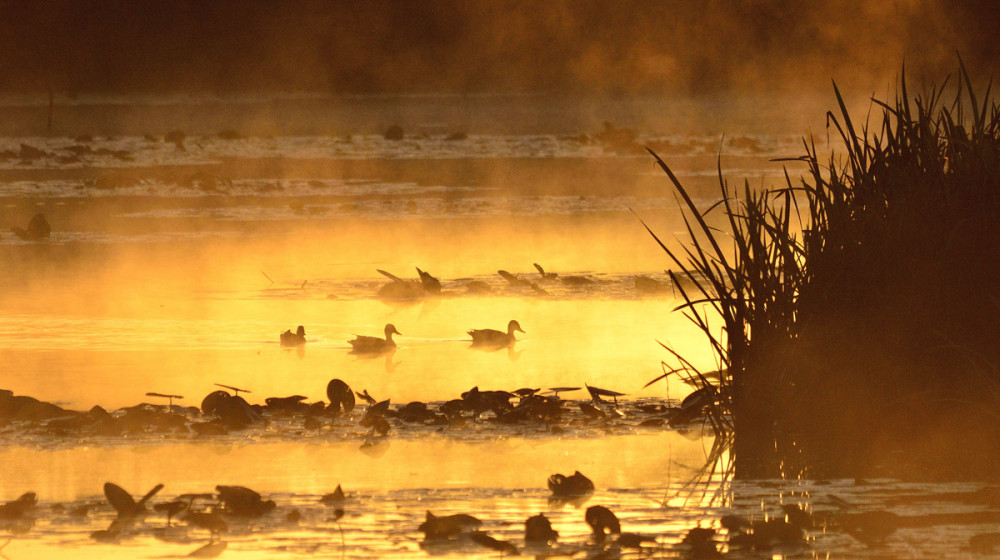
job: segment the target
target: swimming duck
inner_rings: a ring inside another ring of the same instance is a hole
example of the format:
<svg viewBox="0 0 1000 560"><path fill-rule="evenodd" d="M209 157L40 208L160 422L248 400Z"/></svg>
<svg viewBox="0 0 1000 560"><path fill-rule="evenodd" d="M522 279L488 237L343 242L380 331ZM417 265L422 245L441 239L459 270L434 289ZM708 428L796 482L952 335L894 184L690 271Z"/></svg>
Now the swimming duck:
<svg viewBox="0 0 1000 560"><path fill-rule="evenodd" d="M575 471L574 475L568 476L560 474L555 474L549 477L548 482L548 487L555 496L566 497L580 496L594 492L595 487L593 482L579 471Z"/></svg>
<svg viewBox="0 0 1000 560"><path fill-rule="evenodd" d="M386 352L394 349L396 345L392 338L393 334L402 335L392 324L387 324L384 330L385 338L355 335L355 339L347 341L352 345L352 353L363 354L373 354Z"/></svg>
<svg viewBox="0 0 1000 560"><path fill-rule="evenodd" d="M515 342L514 331L525 333L519 324L516 320L511 320L508 325L507 333L496 330L488 329L471 330L467 332L472 338L474 346L497 346L501 347L510 345Z"/></svg>
<svg viewBox="0 0 1000 560"><path fill-rule="evenodd" d="M441 283L439 279L433 276L417 267L416 269L418 273L423 289L427 292L433 294L441 294Z"/></svg>
<svg viewBox="0 0 1000 560"><path fill-rule="evenodd" d="M289 329L280 335L280 340L281 346L291 347L296 346L304 345L306 341L305 338L305 332L304 327L300 325L294 334Z"/></svg>

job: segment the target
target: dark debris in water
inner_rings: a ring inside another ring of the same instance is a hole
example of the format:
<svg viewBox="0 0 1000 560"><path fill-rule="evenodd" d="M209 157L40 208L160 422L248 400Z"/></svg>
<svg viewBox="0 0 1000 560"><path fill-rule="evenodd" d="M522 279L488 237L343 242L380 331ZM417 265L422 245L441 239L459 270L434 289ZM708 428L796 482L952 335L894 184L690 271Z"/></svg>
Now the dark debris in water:
<svg viewBox="0 0 1000 560"><path fill-rule="evenodd" d="M14 395L11 391L0 390L0 440L26 445L53 446L91 442L181 441L239 437L254 440L295 439L358 441L373 445L373 440L386 437L415 438L433 434L475 441L505 437L597 437L632 433L639 430L672 428L701 435L703 422L667 399L649 398L612 402L600 397L616 392L591 388L591 400L567 399L568 386L551 389L485 390L474 387L451 401L394 403L388 399L377 401L365 391L355 393L343 380L332 379L325 390L331 402L311 401L301 395L266 397L263 404L254 403L233 388L208 392L199 407L142 403L110 412L97 405L86 411L71 410L27 396Z"/></svg>
<svg viewBox="0 0 1000 560"><path fill-rule="evenodd" d="M927 551L919 557L965 558L971 553L992 555L1000 544L997 506L942 513L949 506L980 503L997 489L966 484L945 489L885 482L861 486L848 480L818 482L796 481L744 483L730 487L733 496L724 503L690 503L680 509L650 498L650 489L597 488L571 507L545 505L544 473L539 473L537 486L523 489L406 489L375 493L336 490L330 494L262 494L243 486L217 484L214 489L184 488L188 493L168 494L159 483L140 498L110 481L104 485L104 499L85 498L75 503L50 503L30 492L0 504L0 533L9 540L36 538L55 540L66 550L111 545L175 547L183 556L208 557L228 551L351 557L446 555L521 554L541 557L604 558L631 557L705 559L711 558L804 557L870 558L913 557L914 551ZM663 492L691 497L691 489L679 484ZM525 508L498 506L498 501L517 499L529 505ZM901 491L907 492L906 506L896 504Z"/></svg>

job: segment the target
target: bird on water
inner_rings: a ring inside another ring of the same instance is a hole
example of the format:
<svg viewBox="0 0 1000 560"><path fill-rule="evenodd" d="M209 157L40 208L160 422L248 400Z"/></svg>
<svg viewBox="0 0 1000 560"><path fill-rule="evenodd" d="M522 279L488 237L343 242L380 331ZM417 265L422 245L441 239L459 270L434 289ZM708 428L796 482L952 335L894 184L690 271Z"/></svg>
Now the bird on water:
<svg viewBox="0 0 1000 560"><path fill-rule="evenodd" d="M294 334L290 329L280 334L280 340L281 346L290 347L304 345L306 341L305 336L305 331L304 326L300 325Z"/></svg>
<svg viewBox="0 0 1000 560"><path fill-rule="evenodd" d="M378 354L390 351L397 346L392 337L393 334L401 335L394 325L388 324L384 327L385 338L381 338L368 336L355 335L355 339L347 341L352 345L352 353L359 354Z"/></svg>
<svg viewBox="0 0 1000 560"><path fill-rule="evenodd" d="M480 329L467 331L472 338L473 346L496 346L503 347L513 344L515 341L514 331L525 333L516 320L511 320L508 325L507 332L491 329Z"/></svg>

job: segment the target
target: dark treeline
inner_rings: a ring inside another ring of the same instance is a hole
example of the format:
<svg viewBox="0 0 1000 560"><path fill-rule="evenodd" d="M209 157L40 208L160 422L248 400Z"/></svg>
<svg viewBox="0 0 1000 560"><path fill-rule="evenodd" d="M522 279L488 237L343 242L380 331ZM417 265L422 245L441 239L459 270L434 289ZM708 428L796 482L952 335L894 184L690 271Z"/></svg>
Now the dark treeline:
<svg viewBox="0 0 1000 560"><path fill-rule="evenodd" d="M449 91L559 91L725 93L738 88L795 89L804 83L825 88L831 75L850 76L864 84L890 82L904 56L912 75L949 69L957 49L971 66L991 72L999 50L1000 21L986 0L950 4L940 0L918 0L870 3L848 0L804 4L787 0L687 0L668 2L633 0L559 0L539 2L525 0L349 1L56 0L0 2L0 91L103 92L293 90L344 92Z"/></svg>

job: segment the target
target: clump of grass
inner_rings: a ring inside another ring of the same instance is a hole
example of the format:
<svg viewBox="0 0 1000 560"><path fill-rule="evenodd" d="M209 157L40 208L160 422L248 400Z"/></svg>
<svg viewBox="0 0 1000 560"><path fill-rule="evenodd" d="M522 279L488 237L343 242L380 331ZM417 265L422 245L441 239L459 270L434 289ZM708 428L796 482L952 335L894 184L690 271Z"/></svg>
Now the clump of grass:
<svg viewBox="0 0 1000 560"><path fill-rule="evenodd" d="M680 309L700 327L721 362L719 382L709 382L675 351L679 370L697 378L712 397L712 427L734 432L734 456L737 476L867 475L907 470L930 476L982 473L1000 456L1000 282L993 271L1000 270L1000 110L991 100L989 86L980 102L962 62L952 102L943 103L947 83L911 100L903 77L893 104L874 100L882 117L857 129L835 84L839 113L827 113L828 127L844 145L823 164L814 142L804 142L807 174L796 182L787 175L785 187L756 191L746 183L737 192L720 176L721 202L702 212L662 159L652 154L681 197L690 244L673 251L650 231L687 280ZM722 319L722 331L717 334L709 319L714 314Z"/></svg>

